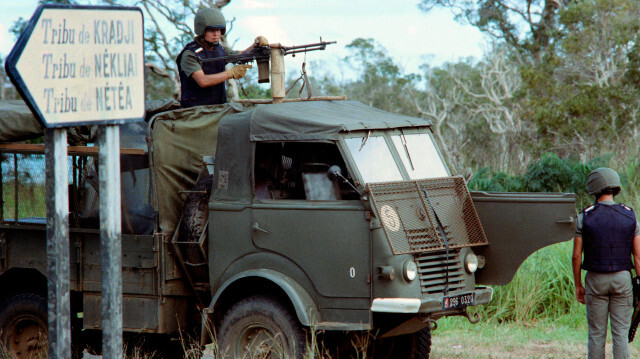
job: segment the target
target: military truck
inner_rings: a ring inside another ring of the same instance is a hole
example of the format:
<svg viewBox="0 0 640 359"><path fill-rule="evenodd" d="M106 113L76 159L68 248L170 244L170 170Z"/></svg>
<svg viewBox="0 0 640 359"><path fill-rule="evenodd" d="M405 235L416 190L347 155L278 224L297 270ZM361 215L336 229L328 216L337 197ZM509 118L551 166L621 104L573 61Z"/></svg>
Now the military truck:
<svg viewBox="0 0 640 359"><path fill-rule="evenodd" d="M368 332L373 339L374 357L429 358L432 331L443 316L463 316L476 323L480 318L467 309L492 301L492 285L508 284L522 262L533 252L545 246L572 238L575 195L563 193L505 193L469 192L464 178L452 175L436 146L429 121L381 111L356 101L303 101L251 106L234 103L165 111L171 105L148 111L149 119L121 127L123 330L140 333L173 333L193 327L199 328L203 345L215 339L222 357L303 357L310 332L341 338ZM20 359L39 349L38 334L47 331L46 224L45 214L28 212L36 205L23 199L20 174L38 172L28 161L42 157L43 146L15 142L40 135L42 130L23 104L9 104L0 111L3 186L0 237L0 323L4 347ZM69 129L70 248L72 328L87 330L101 330L101 263L97 205L96 154L90 128Z"/></svg>

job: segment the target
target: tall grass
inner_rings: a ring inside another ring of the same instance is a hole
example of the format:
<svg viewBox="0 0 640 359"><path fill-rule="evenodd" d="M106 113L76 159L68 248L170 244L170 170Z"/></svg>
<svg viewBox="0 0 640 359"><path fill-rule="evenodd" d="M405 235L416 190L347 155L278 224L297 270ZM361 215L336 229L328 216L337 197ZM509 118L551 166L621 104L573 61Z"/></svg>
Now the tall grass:
<svg viewBox="0 0 640 359"><path fill-rule="evenodd" d="M507 321L534 321L544 319L558 319L564 316L580 313L582 309L580 304L574 298L574 287L571 263L572 246L571 242L565 242L544 248L530 256L522 265L509 285L494 287L494 297L491 303L476 309L486 319L501 323Z"/></svg>

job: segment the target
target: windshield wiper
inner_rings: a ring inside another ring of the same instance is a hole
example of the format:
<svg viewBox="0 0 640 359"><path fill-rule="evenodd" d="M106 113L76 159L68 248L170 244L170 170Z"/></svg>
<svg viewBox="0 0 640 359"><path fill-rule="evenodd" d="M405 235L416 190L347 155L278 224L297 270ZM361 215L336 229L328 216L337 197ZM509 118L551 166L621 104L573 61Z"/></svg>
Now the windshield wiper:
<svg viewBox="0 0 640 359"><path fill-rule="evenodd" d="M372 131L368 131L366 136L362 138L362 142L360 148L358 152L362 151L363 148L366 144L370 136L371 132Z"/></svg>
<svg viewBox="0 0 640 359"><path fill-rule="evenodd" d="M412 171L415 171L415 167L414 167L410 153L407 145L405 136L403 132L401 132L400 139L401 137L401 142L405 150L405 152L409 161L410 166Z"/></svg>

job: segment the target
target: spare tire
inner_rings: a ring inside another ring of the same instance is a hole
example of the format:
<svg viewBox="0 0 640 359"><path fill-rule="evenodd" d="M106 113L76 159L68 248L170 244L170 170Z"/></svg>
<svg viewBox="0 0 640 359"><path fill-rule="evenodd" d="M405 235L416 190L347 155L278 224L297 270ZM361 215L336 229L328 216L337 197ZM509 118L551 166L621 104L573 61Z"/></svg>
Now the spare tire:
<svg viewBox="0 0 640 359"><path fill-rule="evenodd" d="M213 175L201 175L189 194L184 207L179 230L180 233L179 238L180 242L194 242L194 244L183 245L183 252L187 263L192 269L192 273L196 280L206 280L208 273L207 260L203 255L197 243L205 227L208 220L208 206L213 180Z"/></svg>

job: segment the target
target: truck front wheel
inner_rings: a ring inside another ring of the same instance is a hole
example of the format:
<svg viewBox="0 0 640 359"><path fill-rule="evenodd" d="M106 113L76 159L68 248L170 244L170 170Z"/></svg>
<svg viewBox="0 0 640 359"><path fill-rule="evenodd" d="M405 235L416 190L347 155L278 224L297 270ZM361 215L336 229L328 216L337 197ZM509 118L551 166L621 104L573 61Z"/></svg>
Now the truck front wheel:
<svg viewBox="0 0 640 359"><path fill-rule="evenodd" d="M273 298L266 296L253 296L245 299L232 306L223 318L221 323L218 349L222 358L303 358L306 343L305 334L297 320L286 308Z"/></svg>
<svg viewBox="0 0 640 359"><path fill-rule="evenodd" d="M5 302L0 309L0 338L2 345L11 355L12 358L35 358L46 357L48 345L47 333L48 329L47 314L47 301L39 295L29 293L16 295Z"/></svg>
<svg viewBox="0 0 640 359"><path fill-rule="evenodd" d="M421 330L412 334L393 337L382 339L374 342L373 351L373 358L397 358L420 359L427 359L430 357L431 343L431 332L427 327Z"/></svg>

